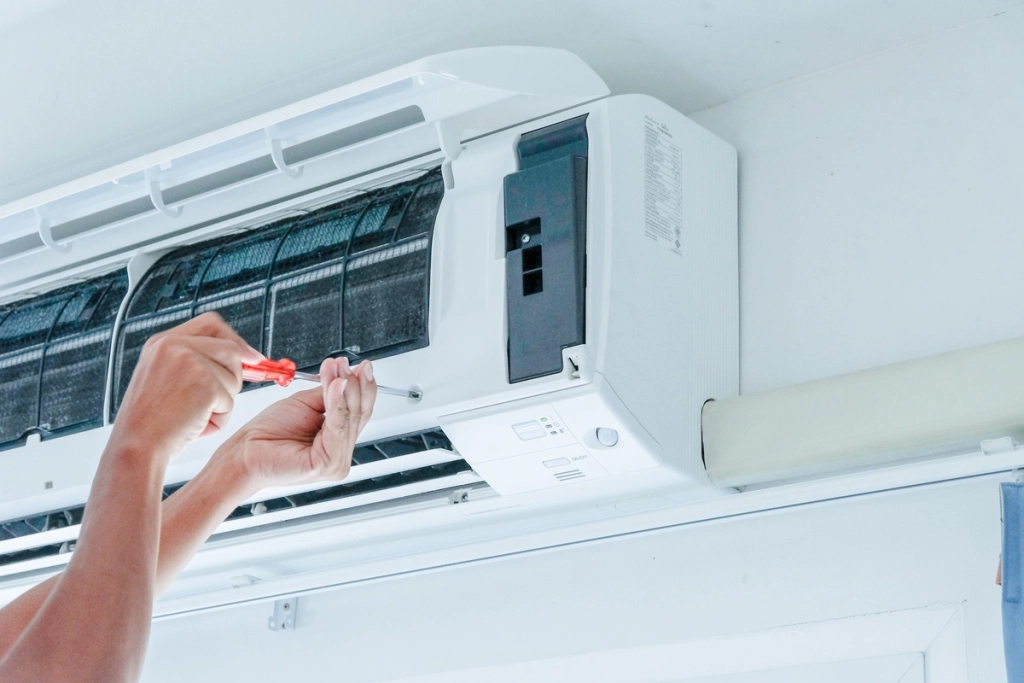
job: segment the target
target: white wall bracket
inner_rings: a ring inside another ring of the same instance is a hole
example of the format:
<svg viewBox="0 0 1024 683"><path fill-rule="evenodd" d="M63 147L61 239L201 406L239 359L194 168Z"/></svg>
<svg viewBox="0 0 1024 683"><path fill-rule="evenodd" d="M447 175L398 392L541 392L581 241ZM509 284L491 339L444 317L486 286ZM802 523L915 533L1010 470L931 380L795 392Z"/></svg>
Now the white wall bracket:
<svg viewBox="0 0 1024 683"><path fill-rule="evenodd" d="M171 218L177 218L181 216L183 206L170 207L165 204L160 186L159 177L159 167L151 167L146 169L145 174L149 189L149 196L154 206L157 210Z"/></svg>
<svg viewBox="0 0 1024 683"><path fill-rule="evenodd" d="M49 218L44 215L38 206L35 210L37 222L37 228L39 236L45 246L59 253L68 253L71 249L71 245L59 243L53 238L50 225Z"/></svg>
<svg viewBox="0 0 1024 683"><path fill-rule="evenodd" d="M268 620L268 628L273 631L295 630L297 621L298 597L285 598L287 599L277 600L274 604L274 613Z"/></svg>
<svg viewBox="0 0 1024 683"><path fill-rule="evenodd" d="M463 148L461 142L461 132L449 119L443 119L435 122L440 148L444 156L444 160L442 164L442 175L447 189L453 189L455 185L452 169L452 162L459 157Z"/></svg>
<svg viewBox="0 0 1024 683"><path fill-rule="evenodd" d="M269 144L272 161L277 169L286 175L294 179L300 178L303 173L303 168L299 166L292 167L287 165L283 157L283 151L282 144L280 140L269 127L264 129L264 132Z"/></svg>

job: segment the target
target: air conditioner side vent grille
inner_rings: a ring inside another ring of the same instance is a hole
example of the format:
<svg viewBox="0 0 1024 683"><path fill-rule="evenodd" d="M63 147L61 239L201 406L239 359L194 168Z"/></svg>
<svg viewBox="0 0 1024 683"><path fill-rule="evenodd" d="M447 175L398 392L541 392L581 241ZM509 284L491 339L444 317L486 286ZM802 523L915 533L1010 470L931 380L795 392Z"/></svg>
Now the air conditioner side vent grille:
<svg viewBox="0 0 1024 683"><path fill-rule="evenodd" d="M555 473L554 476L560 482L570 481L576 479L584 478L585 474L579 469L573 469Z"/></svg>

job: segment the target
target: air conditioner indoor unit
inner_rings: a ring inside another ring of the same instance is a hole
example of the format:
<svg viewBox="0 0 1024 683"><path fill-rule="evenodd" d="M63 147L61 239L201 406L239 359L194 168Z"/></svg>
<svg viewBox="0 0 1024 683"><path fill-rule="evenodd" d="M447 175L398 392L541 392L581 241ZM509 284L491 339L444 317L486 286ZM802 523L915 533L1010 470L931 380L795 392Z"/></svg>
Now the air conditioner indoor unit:
<svg viewBox="0 0 1024 683"><path fill-rule="evenodd" d="M73 547L89 485L142 344L149 336L205 311L217 311L256 348L311 370L332 354L373 359L380 383L422 390L421 401L381 395L345 483L264 491L233 514L213 539L232 539L221 568L212 550L193 564L221 580L260 558L259 539L383 515L396 534L444 523L457 535L459 520L442 516L463 496L498 495L523 516L557 505L592 509L598 501L654 490L694 499L721 495L706 477L701 459L701 405L738 393L737 163L735 150L658 100L638 95L611 96L603 81L577 57L558 49L506 47L457 51L417 61L155 152L132 142L98 152L93 167L80 177L25 176L0 190L0 585L26 585L59 568ZM226 434L194 444L169 467L167 492L196 474ZM294 389L252 385L237 399L233 428Z"/></svg>

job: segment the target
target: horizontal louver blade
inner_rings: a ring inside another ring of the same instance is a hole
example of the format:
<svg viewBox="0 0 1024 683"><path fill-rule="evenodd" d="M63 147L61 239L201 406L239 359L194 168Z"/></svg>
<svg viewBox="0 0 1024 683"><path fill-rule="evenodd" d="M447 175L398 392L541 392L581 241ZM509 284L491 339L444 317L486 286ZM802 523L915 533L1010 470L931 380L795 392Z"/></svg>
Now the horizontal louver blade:
<svg viewBox="0 0 1024 683"><path fill-rule="evenodd" d="M471 467L454 453L452 445L441 430L437 429L358 445L354 459L352 478L334 485L312 489L237 507L228 517L227 521L258 518L269 513L318 506L324 503L351 500L358 506L359 499L390 491L399 491L412 484L443 481L456 475L471 472ZM84 506L79 505L19 519L0 522L0 567L61 554L72 550L84 513ZM367 463L360 460L359 453L375 453L375 459L393 459L400 463L405 456L415 456L430 451L444 451L450 454L447 459L427 465L405 464L406 468L367 478L358 478L359 466ZM185 484L167 485L164 490L165 497L173 494ZM265 518L272 522L274 515L270 514Z"/></svg>

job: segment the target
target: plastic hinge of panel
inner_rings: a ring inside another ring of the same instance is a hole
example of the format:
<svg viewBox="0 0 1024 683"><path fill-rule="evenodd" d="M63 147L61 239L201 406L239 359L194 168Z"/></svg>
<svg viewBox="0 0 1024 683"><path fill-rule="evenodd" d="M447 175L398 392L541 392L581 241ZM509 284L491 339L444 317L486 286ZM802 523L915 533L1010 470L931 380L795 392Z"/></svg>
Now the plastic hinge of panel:
<svg viewBox="0 0 1024 683"><path fill-rule="evenodd" d="M454 188L454 178L452 168L452 162L459 157L463 148L461 141L461 131L448 119L435 122L440 148L444 158L441 169L446 189L450 190Z"/></svg>
<svg viewBox="0 0 1024 683"><path fill-rule="evenodd" d="M182 206L170 207L165 204L163 197L159 179L159 167L151 167L146 169L145 174L146 180L148 184L150 198L153 205L157 210L171 218L177 218L181 216L183 208Z"/></svg>
<svg viewBox="0 0 1024 683"><path fill-rule="evenodd" d="M281 141L271 127L264 129L265 136L269 144L270 148L271 157L275 167L284 174L294 179L300 179L303 173L303 168L299 166L292 167L287 165L283 156L283 150Z"/></svg>
<svg viewBox="0 0 1024 683"><path fill-rule="evenodd" d="M58 243L52 236L51 228L49 218L45 216L40 207L36 207L34 211L37 221L37 230L40 238L45 246L59 253L68 253L71 249L71 245Z"/></svg>

